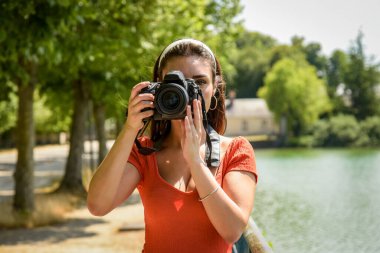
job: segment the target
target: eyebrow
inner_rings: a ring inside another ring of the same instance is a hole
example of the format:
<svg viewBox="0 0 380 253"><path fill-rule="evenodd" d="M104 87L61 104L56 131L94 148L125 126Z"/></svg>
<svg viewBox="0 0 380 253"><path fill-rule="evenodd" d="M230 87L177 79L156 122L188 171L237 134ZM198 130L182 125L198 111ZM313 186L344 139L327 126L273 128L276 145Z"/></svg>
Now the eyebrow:
<svg viewBox="0 0 380 253"><path fill-rule="evenodd" d="M192 78L194 79L207 77L208 79L208 75L204 74L200 74L198 75L194 75Z"/></svg>

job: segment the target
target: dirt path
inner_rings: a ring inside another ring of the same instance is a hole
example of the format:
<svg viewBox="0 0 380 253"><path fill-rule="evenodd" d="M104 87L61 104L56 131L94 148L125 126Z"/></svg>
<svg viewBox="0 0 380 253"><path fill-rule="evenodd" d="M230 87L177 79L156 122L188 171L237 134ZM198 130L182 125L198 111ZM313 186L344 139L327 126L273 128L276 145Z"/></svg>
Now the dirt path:
<svg viewBox="0 0 380 253"><path fill-rule="evenodd" d="M138 202L138 197L135 193L133 203L123 206L116 209L104 217L95 217L91 215L85 207L67 214L67 218L66 222L62 224L30 229L24 229L2 230L0 227L0 253L64 253L89 252L94 253L141 252L144 241L144 230L141 229L143 225L143 208L140 202ZM68 150L68 145L47 145L49 146L36 147L35 152L35 186L36 190L43 188L50 185L52 181L58 180L62 177ZM14 171L17 155L16 150L0 150L0 202L13 195L13 189L14 185L12 176ZM129 226L136 227L140 227L139 230L123 232L119 231L120 228L125 228Z"/></svg>
<svg viewBox="0 0 380 253"><path fill-rule="evenodd" d="M0 230L0 253L65 253L88 252L94 253L141 252L144 241L144 232L141 228L143 225L143 207L140 203L119 207L104 217L95 217L90 214L86 208L82 208L67 215L67 222L63 224L32 229ZM130 227L138 229L127 231L118 231L122 228L130 228Z"/></svg>

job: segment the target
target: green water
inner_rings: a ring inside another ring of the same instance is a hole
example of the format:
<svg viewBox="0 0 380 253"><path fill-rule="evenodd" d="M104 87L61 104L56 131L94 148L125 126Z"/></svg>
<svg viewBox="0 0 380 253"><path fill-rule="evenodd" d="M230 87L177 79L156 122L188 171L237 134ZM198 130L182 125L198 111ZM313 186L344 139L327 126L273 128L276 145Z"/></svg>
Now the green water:
<svg viewBox="0 0 380 253"><path fill-rule="evenodd" d="M253 217L263 231L266 238L273 246L275 253L312 253L316 252L359 253L375 253L380 252L380 150L256 150L256 157L259 174L259 182L256 195Z"/></svg>

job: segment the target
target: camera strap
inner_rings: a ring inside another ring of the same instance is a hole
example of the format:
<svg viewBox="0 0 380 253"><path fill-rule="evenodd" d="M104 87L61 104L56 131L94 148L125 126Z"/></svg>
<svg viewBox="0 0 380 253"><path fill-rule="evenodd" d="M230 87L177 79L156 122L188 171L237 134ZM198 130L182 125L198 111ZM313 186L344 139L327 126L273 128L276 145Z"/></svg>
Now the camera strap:
<svg viewBox="0 0 380 253"><path fill-rule="evenodd" d="M204 128L206 133L206 145L207 143L205 155L206 161L208 167L218 167L220 163L220 137L218 133L208 124L207 115L205 104L205 100L204 100L202 92L200 90L199 94L201 98L202 109L203 123Z"/></svg>
<svg viewBox="0 0 380 253"><path fill-rule="evenodd" d="M205 157L207 157L207 163L208 167L219 167L220 163L220 137L218 133L209 125L208 126L208 133L206 133L210 140L210 144L206 146L206 152Z"/></svg>
<svg viewBox="0 0 380 253"><path fill-rule="evenodd" d="M147 119L149 120L144 121L144 125L142 129L140 129L134 141L138 149L139 153L140 153L143 155L149 155L159 150L153 147L143 147L139 141L138 138L142 136L145 131L151 120L151 118Z"/></svg>

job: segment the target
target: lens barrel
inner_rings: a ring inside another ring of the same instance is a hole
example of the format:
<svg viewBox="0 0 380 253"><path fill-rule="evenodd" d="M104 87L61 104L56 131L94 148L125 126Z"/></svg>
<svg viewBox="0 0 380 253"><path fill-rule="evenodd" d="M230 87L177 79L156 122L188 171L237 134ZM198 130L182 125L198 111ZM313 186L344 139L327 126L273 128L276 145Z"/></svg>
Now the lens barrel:
<svg viewBox="0 0 380 253"><path fill-rule="evenodd" d="M186 107L189 102L189 97L187 92L184 87L175 83L164 83L157 92L155 99L156 109L159 114L168 119L177 119L184 118L186 114Z"/></svg>

